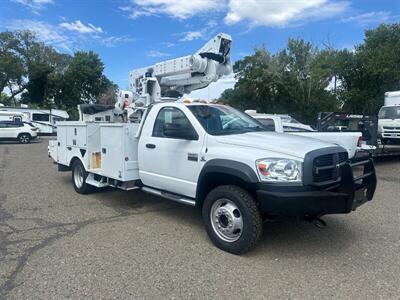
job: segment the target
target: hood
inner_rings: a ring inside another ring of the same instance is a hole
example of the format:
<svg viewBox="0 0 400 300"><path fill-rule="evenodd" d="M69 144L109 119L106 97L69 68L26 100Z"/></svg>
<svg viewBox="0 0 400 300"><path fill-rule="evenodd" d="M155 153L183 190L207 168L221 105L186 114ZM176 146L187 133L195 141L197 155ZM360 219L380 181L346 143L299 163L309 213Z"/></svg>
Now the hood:
<svg viewBox="0 0 400 300"><path fill-rule="evenodd" d="M247 147L275 152L297 157L304 158L305 154L313 150L319 149L321 148L337 146L333 144L325 142L312 138L305 137L282 133L268 132L250 132L248 133L231 135L219 136L216 137L216 141L220 143Z"/></svg>

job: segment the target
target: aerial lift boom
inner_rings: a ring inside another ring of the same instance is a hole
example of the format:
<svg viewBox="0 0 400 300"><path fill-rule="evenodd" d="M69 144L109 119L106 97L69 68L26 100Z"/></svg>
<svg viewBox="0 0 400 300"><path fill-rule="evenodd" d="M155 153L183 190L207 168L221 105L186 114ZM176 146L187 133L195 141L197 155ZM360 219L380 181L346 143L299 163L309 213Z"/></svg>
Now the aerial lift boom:
<svg viewBox="0 0 400 300"><path fill-rule="evenodd" d="M230 56L231 44L232 40L229 34L219 33L194 54L160 62L150 66L134 70L129 73L129 89L133 96L128 98L119 97L115 107L115 113L121 113L125 110L128 110L128 116L137 109L142 109L156 102L176 100L180 98L183 94L206 87L211 83L232 72L232 66Z"/></svg>

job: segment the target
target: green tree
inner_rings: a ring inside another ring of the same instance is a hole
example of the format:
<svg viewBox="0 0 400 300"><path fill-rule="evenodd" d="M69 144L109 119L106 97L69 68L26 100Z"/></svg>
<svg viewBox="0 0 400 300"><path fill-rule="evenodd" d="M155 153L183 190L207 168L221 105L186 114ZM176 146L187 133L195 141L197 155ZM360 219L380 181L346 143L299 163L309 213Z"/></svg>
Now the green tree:
<svg viewBox="0 0 400 300"><path fill-rule="evenodd" d="M21 93L21 101L34 106L45 107L56 107L66 109L73 113L78 103L96 103L100 95L103 102L113 102L113 94L117 87L103 74L104 65L98 55L91 51L87 52L82 51L76 52L73 56L61 53L39 41L34 34L28 31L18 31L16 32L0 32L0 93L7 87L11 93L8 97L15 106L15 96Z"/></svg>
<svg viewBox="0 0 400 300"><path fill-rule="evenodd" d="M334 96L327 88L330 82L328 75L322 80L314 65L318 50L309 43L302 40L297 40L289 39L287 47L276 54L272 55L264 48L255 49L255 53L236 62L233 69L236 73L237 82L234 89L224 92L221 96L221 100L226 102L241 109L256 109L257 111L271 113L288 113L304 121L310 122L314 120L318 111L335 110L337 101Z"/></svg>
<svg viewBox="0 0 400 300"><path fill-rule="evenodd" d="M20 48L20 42L18 38L14 33L10 32L0 32L0 92L3 92L6 87L11 91L10 100L23 91L23 87L21 87L26 71L24 67L24 64L19 52Z"/></svg>
<svg viewBox="0 0 400 300"><path fill-rule="evenodd" d="M76 115L76 109L78 104L85 103L97 103L98 99L105 93L109 92L110 89L115 91L115 84L110 81L103 73L104 65L98 55L91 51L87 52L80 51L75 53L64 72L61 72L53 74L49 83L49 96L54 102L56 106L65 109L72 115Z"/></svg>
<svg viewBox="0 0 400 300"><path fill-rule="evenodd" d="M6 93L1 92L0 95L0 103L4 105L4 106L8 106L12 105L11 101L8 96L9 95L4 94Z"/></svg>
<svg viewBox="0 0 400 300"><path fill-rule="evenodd" d="M376 113L383 104L385 91L400 90L400 23L387 25L383 24L374 29L368 30L365 33L364 43L356 47L355 52L344 51L340 51L338 57L338 63L340 66L340 75L343 81L344 87L342 94L342 99L344 103L344 110L362 112Z"/></svg>

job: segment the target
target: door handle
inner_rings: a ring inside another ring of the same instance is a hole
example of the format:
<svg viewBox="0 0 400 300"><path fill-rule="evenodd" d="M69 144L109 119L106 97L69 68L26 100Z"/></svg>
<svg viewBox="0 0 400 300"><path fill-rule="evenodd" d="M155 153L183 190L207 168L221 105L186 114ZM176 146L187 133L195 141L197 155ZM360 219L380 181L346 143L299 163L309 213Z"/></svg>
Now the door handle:
<svg viewBox="0 0 400 300"><path fill-rule="evenodd" d="M156 148L156 145L154 144L146 144L146 148L152 149Z"/></svg>

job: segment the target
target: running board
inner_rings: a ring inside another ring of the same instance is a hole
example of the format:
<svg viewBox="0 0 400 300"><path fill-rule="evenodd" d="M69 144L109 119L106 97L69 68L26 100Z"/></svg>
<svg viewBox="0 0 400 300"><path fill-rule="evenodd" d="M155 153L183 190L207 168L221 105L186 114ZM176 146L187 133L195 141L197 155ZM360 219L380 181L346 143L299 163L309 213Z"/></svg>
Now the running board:
<svg viewBox="0 0 400 300"><path fill-rule="evenodd" d="M142 190L151 194L153 194L170 200L181 203L186 205L195 206L195 200L178 195L173 194L162 191L148 187L142 187Z"/></svg>
<svg viewBox="0 0 400 300"><path fill-rule="evenodd" d="M95 187L100 188L105 187L110 185L106 182L98 181L94 179L94 174L90 172L86 179L86 183Z"/></svg>
<svg viewBox="0 0 400 300"><path fill-rule="evenodd" d="M136 180L128 181L124 182L113 179L108 178L102 175L100 180L96 180L93 173L89 173L89 174L86 180L86 183L95 187L100 188L109 186L112 187L121 189L127 191L137 189L140 187L136 185L137 181Z"/></svg>

